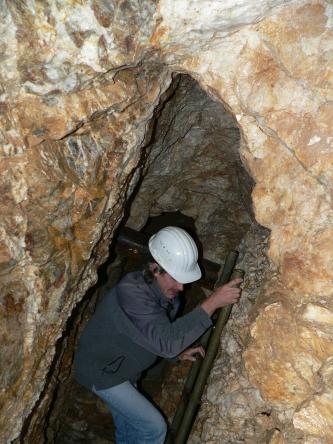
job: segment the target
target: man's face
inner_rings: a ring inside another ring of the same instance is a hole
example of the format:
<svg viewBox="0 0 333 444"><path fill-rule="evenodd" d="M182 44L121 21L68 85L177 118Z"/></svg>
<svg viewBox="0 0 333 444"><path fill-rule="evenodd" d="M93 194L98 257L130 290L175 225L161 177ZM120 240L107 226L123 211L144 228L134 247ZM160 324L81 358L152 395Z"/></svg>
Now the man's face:
<svg viewBox="0 0 333 444"><path fill-rule="evenodd" d="M183 291L183 284L180 283L170 276L167 272L163 273L159 273L156 269L156 265L152 265L152 271L155 277L162 292L167 298L171 299L175 298L180 291Z"/></svg>

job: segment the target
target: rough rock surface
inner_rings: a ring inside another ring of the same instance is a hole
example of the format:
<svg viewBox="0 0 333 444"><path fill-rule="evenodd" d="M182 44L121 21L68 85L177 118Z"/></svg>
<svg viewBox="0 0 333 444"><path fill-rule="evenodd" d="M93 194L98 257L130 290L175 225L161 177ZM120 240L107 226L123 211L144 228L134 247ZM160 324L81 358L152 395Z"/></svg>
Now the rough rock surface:
<svg viewBox="0 0 333 444"><path fill-rule="evenodd" d="M240 256L237 266L245 271L242 295L239 303L234 305L229 320L222 333L220 349L208 380L200 411L193 429L189 442L196 444L203 442L216 443L245 443L257 444L266 443L270 432L275 430L276 425L272 419L270 406L265 402L260 393L251 383L243 363L242 355L248 341L251 317L260 299L264 284L276 276L269 263L267 256L268 232L259 227L254 225L247 234L238 248Z"/></svg>
<svg viewBox="0 0 333 444"><path fill-rule="evenodd" d="M64 138L65 134L58 134L59 140L46 140L30 146L27 140L24 150L18 153L5 152L1 164L2 178L1 197L4 207L4 216L1 220L1 319L0 333L2 338L1 393L2 404L6 404L0 419L0 430L5 441L19 434L24 419L35 405L46 382L45 378L53 358L56 342L64 329L67 319L76 303L97 278L96 269L107 257L112 232L122 218L124 205L137 179L135 171L141 156L141 147L145 142L146 125L158 103L161 88L168 86L171 78L152 63L147 70L141 68L124 69L108 81L107 75L94 81L102 85L91 86L94 92L89 98L89 91L73 93L76 97L70 97L87 112L92 99L100 111L86 123L80 122L78 130ZM58 109L59 119L67 118ZM41 111L41 119L46 116ZM39 124L32 119L31 124ZM133 121L136 128L133 132Z"/></svg>
<svg viewBox="0 0 333 444"><path fill-rule="evenodd" d="M228 2L187 0L180 3L167 0L106 2L102 0L5 2L0 0L0 27L2 60L0 68L1 182L0 261L1 283L1 441L9 442L19 435L25 420L41 396L55 351L55 344L73 307L96 278L96 268L104 260L112 233L122 216L124 205L139 177L140 167L148 154L143 148L150 134L149 122L160 97L171 81L171 72L183 72L191 75L236 117L241 133L241 157L256 183L253 198L256 219L271 230L268 256L278 270L278 280L268 282L254 312L250 314L250 339L243 354L243 363L254 391L258 390L273 418L279 418L279 428L266 438L273 444L290 443L298 439L307 444L332 442L331 385L332 327L332 149L332 3L324 0L233 1Z"/></svg>

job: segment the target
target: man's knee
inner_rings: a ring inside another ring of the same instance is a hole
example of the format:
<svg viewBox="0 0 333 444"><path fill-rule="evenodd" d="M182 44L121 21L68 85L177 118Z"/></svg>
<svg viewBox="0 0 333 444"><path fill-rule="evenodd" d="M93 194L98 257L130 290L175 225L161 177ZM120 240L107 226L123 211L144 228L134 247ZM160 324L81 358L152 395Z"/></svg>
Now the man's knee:
<svg viewBox="0 0 333 444"><path fill-rule="evenodd" d="M166 421L162 418L161 426L160 428L161 434L164 438L166 436L167 432L167 425Z"/></svg>
<svg viewBox="0 0 333 444"><path fill-rule="evenodd" d="M167 425L162 415L159 416L158 420L154 421L153 427L151 429L151 433L152 437L155 441L156 442L163 443L167 433Z"/></svg>

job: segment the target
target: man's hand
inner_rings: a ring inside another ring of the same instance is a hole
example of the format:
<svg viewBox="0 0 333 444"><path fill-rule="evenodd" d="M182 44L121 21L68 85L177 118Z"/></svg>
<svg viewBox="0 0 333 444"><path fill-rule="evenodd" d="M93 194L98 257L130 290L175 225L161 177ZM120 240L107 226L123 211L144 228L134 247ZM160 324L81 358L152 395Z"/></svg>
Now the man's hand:
<svg viewBox="0 0 333 444"><path fill-rule="evenodd" d="M210 317L215 311L217 309L225 306L231 304L238 302L239 298L240 298L241 290L238 286L243 280L241 278L237 278L218 288L214 292L201 303L202 308L206 311Z"/></svg>
<svg viewBox="0 0 333 444"><path fill-rule="evenodd" d="M199 354L203 359L205 356L205 351L203 347L201 346L195 346L197 347L192 347L185 350L180 354L178 356L178 360L183 360L193 361L193 362L197 360L196 356L194 355Z"/></svg>

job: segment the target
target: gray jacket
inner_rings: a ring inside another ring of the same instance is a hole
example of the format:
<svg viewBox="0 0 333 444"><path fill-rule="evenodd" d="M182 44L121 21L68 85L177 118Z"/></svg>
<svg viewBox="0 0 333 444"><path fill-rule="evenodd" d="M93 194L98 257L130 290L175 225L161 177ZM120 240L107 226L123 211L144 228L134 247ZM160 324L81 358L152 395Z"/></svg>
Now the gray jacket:
<svg viewBox="0 0 333 444"><path fill-rule="evenodd" d="M157 356L170 358L175 357L195 341L212 323L206 312L199 306L187 314L175 320L179 305L179 297L172 300L165 297L160 290L156 282L149 285L144 280L142 272L134 272L127 275L110 291L98 305L94 314L88 323L80 338L74 361L75 365L75 378L82 384L89 388L93 385L98 389L104 389L121 383L127 380L136 381L141 372L153 364Z"/></svg>

